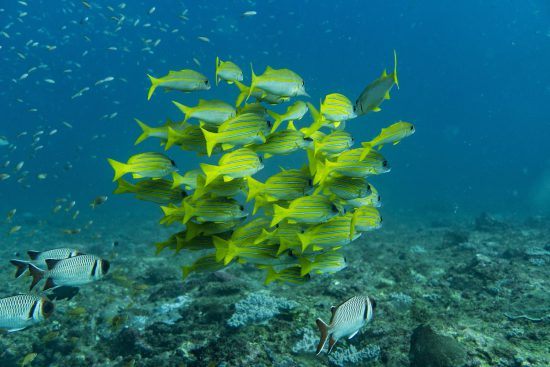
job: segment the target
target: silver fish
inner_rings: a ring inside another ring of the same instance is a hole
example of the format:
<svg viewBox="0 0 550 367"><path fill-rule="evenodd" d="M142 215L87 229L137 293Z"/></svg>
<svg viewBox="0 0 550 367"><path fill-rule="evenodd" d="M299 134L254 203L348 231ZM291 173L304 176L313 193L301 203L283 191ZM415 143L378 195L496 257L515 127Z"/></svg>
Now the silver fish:
<svg viewBox="0 0 550 367"><path fill-rule="evenodd" d="M321 333L321 338L317 348L316 354L319 355L323 349L328 339L329 341L329 348L328 353L330 353L339 339L343 337L353 338L363 326L372 320L374 309L376 305L375 301L369 297L355 296L336 306L331 307L332 316L329 325L324 322L320 318L315 321Z"/></svg>
<svg viewBox="0 0 550 367"><path fill-rule="evenodd" d="M54 310L54 304L45 298L34 295L21 294L0 299L0 329L7 330L7 332L12 332L21 330L31 325L42 321L50 316Z"/></svg>
<svg viewBox="0 0 550 367"><path fill-rule="evenodd" d="M9 144L9 143L8 139L4 136L0 136L0 146L4 146Z"/></svg>
<svg viewBox="0 0 550 367"><path fill-rule="evenodd" d="M61 286L76 286L86 284L103 278L108 272L111 264L108 261L93 255L82 255L64 259L46 259L47 270L42 270L32 264L29 264L29 270L33 279L30 289L32 289L41 279L46 278L46 282L43 290L47 290L53 288Z"/></svg>
<svg viewBox="0 0 550 367"><path fill-rule="evenodd" d="M18 278L25 273L28 268L28 263L33 262L40 266L46 266L45 259L63 259L72 257L84 254L77 249L67 248L57 248L53 249L44 251L36 251L30 250L26 252L31 260L32 261L25 261L16 259L10 260L13 265L17 267L15 277Z"/></svg>

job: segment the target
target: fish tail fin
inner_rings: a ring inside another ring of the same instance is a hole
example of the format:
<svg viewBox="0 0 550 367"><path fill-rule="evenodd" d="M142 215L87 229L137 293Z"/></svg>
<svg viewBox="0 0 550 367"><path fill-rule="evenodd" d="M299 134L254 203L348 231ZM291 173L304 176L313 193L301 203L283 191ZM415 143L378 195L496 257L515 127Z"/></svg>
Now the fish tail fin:
<svg viewBox="0 0 550 367"><path fill-rule="evenodd" d="M317 345L316 355L319 355L322 351L328 339L328 326L322 319L318 318L316 321L316 323L321 333L321 337L318 346Z"/></svg>
<svg viewBox="0 0 550 367"><path fill-rule="evenodd" d="M274 268L270 266L270 267L267 268L268 270L264 284L267 285L275 281L279 278L279 275Z"/></svg>
<svg viewBox="0 0 550 367"><path fill-rule="evenodd" d="M247 179L248 189L248 193L246 201L248 202L253 199L257 197L257 195L261 193L261 192L264 188L265 184L262 183L254 179L250 176Z"/></svg>
<svg viewBox="0 0 550 367"><path fill-rule="evenodd" d="M185 279L186 279L193 270L193 267L191 266L183 266L182 269L182 278Z"/></svg>
<svg viewBox="0 0 550 367"><path fill-rule="evenodd" d="M273 232L270 232L268 231L264 228L262 228L261 233L254 241L254 244L259 244L271 238L272 238Z"/></svg>
<svg viewBox="0 0 550 367"><path fill-rule="evenodd" d="M203 175L199 175L196 180L196 187L194 192L192 196L192 199L196 201L197 200L206 194L207 191L205 187L206 187L206 179Z"/></svg>
<svg viewBox="0 0 550 367"><path fill-rule="evenodd" d="M308 102L305 104L307 104L309 111L313 119L314 123L322 120L322 116L321 114L312 103Z"/></svg>
<svg viewBox="0 0 550 367"><path fill-rule="evenodd" d="M34 265L29 263L28 267L30 274L33 278L30 288L31 291L42 278L43 280L44 274L45 272Z"/></svg>
<svg viewBox="0 0 550 367"><path fill-rule="evenodd" d="M200 166L206 176L205 182L205 186L207 186L219 176L219 168L218 166L201 163Z"/></svg>
<svg viewBox="0 0 550 367"><path fill-rule="evenodd" d="M172 102L185 116L183 122L187 122L190 112L192 108L188 106L186 106L176 101L172 101Z"/></svg>
<svg viewBox="0 0 550 367"><path fill-rule="evenodd" d="M164 242L159 242L154 244L155 248L155 255L159 255L165 248L169 247L170 243L170 241L162 241Z"/></svg>
<svg viewBox="0 0 550 367"><path fill-rule="evenodd" d="M214 148L218 142L218 133L211 132L201 127L201 129L205 138L206 142L207 153L209 157L211 156Z"/></svg>
<svg viewBox="0 0 550 367"><path fill-rule="evenodd" d="M270 110L267 110L267 112L274 120L273 125L272 123L271 133L275 132L282 122L282 115Z"/></svg>
<svg viewBox="0 0 550 367"><path fill-rule="evenodd" d="M244 84L240 82L235 80L235 84L239 89L240 92L238 96L236 101L236 105L237 107L240 106L245 99L245 98L248 93L247 87Z"/></svg>
<svg viewBox="0 0 550 367"><path fill-rule="evenodd" d="M219 71L219 66L221 65L221 61L218 56L216 56L216 60L215 75L215 80L216 86L218 85L219 81L218 73Z"/></svg>
<svg viewBox="0 0 550 367"><path fill-rule="evenodd" d="M308 167L309 173L312 177L313 176L316 174L318 161L316 160L315 155L315 151L311 149L307 149L306 154L307 152L308 163Z"/></svg>
<svg viewBox="0 0 550 367"><path fill-rule="evenodd" d="M268 203L268 201L263 195L259 195L255 197L253 212L253 215L255 215L257 211Z"/></svg>
<svg viewBox="0 0 550 367"><path fill-rule="evenodd" d="M363 161L367 155L368 155L372 148L373 147L371 142L362 142L361 144L363 148L363 149L359 157L359 161Z"/></svg>
<svg viewBox="0 0 550 367"><path fill-rule="evenodd" d="M317 161L316 166L316 170L314 178L314 184L316 184L323 185L330 173L331 167L332 162L328 161L323 162Z"/></svg>
<svg viewBox="0 0 550 367"><path fill-rule="evenodd" d="M273 208L274 212L272 221L269 227L273 227L287 217L287 209L276 204L273 204Z"/></svg>
<svg viewBox="0 0 550 367"><path fill-rule="evenodd" d="M397 55L395 49L394 52L394 67L393 76L394 82L397 86L399 90L399 84L397 74Z"/></svg>
<svg viewBox="0 0 550 367"><path fill-rule="evenodd" d="M248 101L255 86L257 82L257 76L254 72L253 67L251 62L251 76L252 74L251 80L251 84L248 91L248 94L245 101Z"/></svg>
<svg viewBox="0 0 550 367"><path fill-rule="evenodd" d="M25 272L29 267L29 263L25 261L14 259L13 259L9 261L11 262L10 263L17 267L15 275L16 280L18 278L25 273Z"/></svg>
<svg viewBox="0 0 550 367"><path fill-rule="evenodd" d="M151 84L151 85L148 92L148 100L150 100L155 90L158 86L160 82L160 80L148 74L146 75L149 77Z"/></svg>
<svg viewBox="0 0 550 367"><path fill-rule="evenodd" d="M297 235L301 243L301 248L303 253L311 243L312 242L311 238L308 234L304 233L298 233Z"/></svg>
<svg viewBox="0 0 550 367"><path fill-rule="evenodd" d="M35 260L36 260L41 252L40 251L28 250L27 253L30 259L34 261Z"/></svg>
<svg viewBox="0 0 550 367"><path fill-rule="evenodd" d="M223 259L225 267L239 255L239 250L236 244L232 241L228 241L227 243L227 247L225 256Z"/></svg>
<svg viewBox="0 0 550 367"><path fill-rule="evenodd" d="M353 240L354 237L356 232L355 228L357 221L358 212L356 209L352 215L352 218L350 224L350 240Z"/></svg>
<svg viewBox="0 0 550 367"><path fill-rule="evenodd" d="M188 222L186 225L185 236L185 240L188 241L189 241L198 236L199 232L199 227L196 223L192 222Z"/></svg>
<svg viewBox="0 0 550 367"><path fill-rule="evenodd" d="M178 136L177 132L173 128L169 126L167 129L168 129L167 140L164 147L165 151L169 149L178 142Z"/></svg>
<svg viewBox="0 0 550 367"><path fill-rule="evenodd" d="M221 262L222 260L226 259L227 255L228 255L229 241L223 239L217 236L212 236L213 243L215 247L216 252L215 253L216 260L217 262Z"/></svg>
<svg viewBox="0 0 550 367"><path fill-rule="evenodd" d="M282 239L280 241L278 250L276 255L278 256L285 252L286 250L290 248L290 243L288 240Z"/></svg>
<svg viewBox="0 0 550 367"><path fill-rule="evenodd" d="M114 175L113 182L114 182L120 178L125 174L127 173L128 165L124 163L119 162L115 160L108 158L108 161L114 171Z"/></svg>
<svg viewBox="0 0 550 367"><path fill-rule="evenodd" d="M298 260L298 262L300 266L300 276L303 277L308 274L313 270L313 261L311 261L304 257L300 257Z"/></svg>
<svg viewBox="0 0 550 367"><path fill-rule="evenodd" d="M183 176L178 173L174 171L173 173L172 171L172 184L171 189L174 189L179 188L180 184L181 186L181 181L183 178Z"/></svg>
<svg viewBox="0 0 550 367"><path fill-rule="evenodd" d="M151 133L151 127L147 125L138 119L136 117L134 120L136 121L142 130L142 132L135 142L134 145L137 145L149 137Z"/></svg>
<svg viewBox="0 0 550 367"><path fill-rule="evenodd" d="M117 188L112 192L115 194L131 193L134 192L134 185L133 185L129 182L121 178L120 178L116 181L118 185Z"/></svg>
<svg viewBox="0 0 550 367"><path fill-rule="evenodd" d="M194 215L196 210L193 206L189 204L187 200L183 202L185 214L184 215L183 222L184 224L188 222Z"/></svg>

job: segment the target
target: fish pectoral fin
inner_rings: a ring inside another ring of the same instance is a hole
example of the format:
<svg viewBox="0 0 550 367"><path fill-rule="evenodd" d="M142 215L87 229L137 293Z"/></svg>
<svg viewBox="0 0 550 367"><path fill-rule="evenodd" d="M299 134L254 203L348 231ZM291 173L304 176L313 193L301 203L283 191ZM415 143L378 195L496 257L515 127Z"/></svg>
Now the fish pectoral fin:
<svg viewBox="0 0 550 367"><path fill-rule="evenodd" d="M373 112L377 112L381 111L381 108L377 106L376 108L375 106L372 110Z"/></svg>
<svg viewBox="0 0 550 367"><path fill-rule="evenodd" d="M348 337L348 340L353 338L359 331L358 329L357 331L356 331Z"/></svg>

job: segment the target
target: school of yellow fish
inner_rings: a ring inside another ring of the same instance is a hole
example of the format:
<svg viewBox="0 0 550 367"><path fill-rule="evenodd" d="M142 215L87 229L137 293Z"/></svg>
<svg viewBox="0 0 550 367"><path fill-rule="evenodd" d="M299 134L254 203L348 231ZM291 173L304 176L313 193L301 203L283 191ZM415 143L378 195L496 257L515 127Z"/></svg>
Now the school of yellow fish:
<svg viewBox="0 0 550 367"><path fill-rule="evenodd" d="M109 159L118 186L114 193L131 193L138 199L158 203L164 215L160 222L164 225L179 225L181 229L165 241L156 243L157 253L167 248L177 253L183 250L202 252L195 261L183 267L183 278L194 272L215 272L236 263L252 265L266 272L265 284L276 281L295 283L307 281L312 275L337 272L346 267L345 247L368 231L379 228L382 220L377 208L381 206L380 196L370 181L370 177L391 171L389 163L379 152L383 145L396 144L416 130L411 123L399 121L385 128L374 138L353 149L354 139L345 129L346 123L363 115L381 110L380 105L389 97L394 84L398 87L397 58L394 51L394 69L389 74L384 70L381 76L367 86L354 103L341 93L332 93L325 96L319 108L308 102L296 99L282 114L269 110L269 106L289 102L297 97L307 97L304 80L292 70L267 67L262 75L252 74L250 86L244 85L242 69L231 61L216 60L215 85L225 82L236 86L238 94L235 104L219 100L201 100L195 107L172 101L185 117L179 122L168 120L161 126L152 127L136 119L142 131L135 144L149 138L158 138L165 151L177 147L182 150L212 157L213 161L186 172L179 172L174 160L161 152L146 152L133 155L124 163ZM151 99L157 88L190 92L209 90L212 86L207 77L196 71L188 69L170 72L161 78L149 76L151 83L147 98ZM297 151L305 153L308 162L301 167L286 167L262 182L254 178L271 156L292 154ZM296 126L308 112L312 119L301 126ZM133 180L124 179L128 174Z"/></svg>

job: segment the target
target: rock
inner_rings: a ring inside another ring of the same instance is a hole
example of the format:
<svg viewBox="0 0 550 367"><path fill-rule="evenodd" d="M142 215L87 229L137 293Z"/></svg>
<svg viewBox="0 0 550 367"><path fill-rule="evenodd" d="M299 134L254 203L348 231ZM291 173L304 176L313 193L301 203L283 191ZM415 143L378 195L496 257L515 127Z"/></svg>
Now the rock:
<svg viewBox="0 0 550 367"><path fill-rule="evenodd" d="M421 325L414 330L411 339L411 344L409 353L410 367L461 367L466 364L467 356L465 351L461 344L454 339L450 337L439 335L433 331L431 327L427 325Z"/></svg>
<svg viewBox="0 0 550 367"><path fill-rule="evenodd" d="M469 236L468 232L463 231L459 230L449 230L444 233L442 241L442 245L444 248L451 247L455 247L459 245L468 241L469 237Z"/></svg>
<svg viewBox="0 0 550 367"><path fill-rule="evenodd" d="M492 231L507 228L506 224L496 219L488 213L482 212L475 220L475 229L478 231Z"/></svg>

